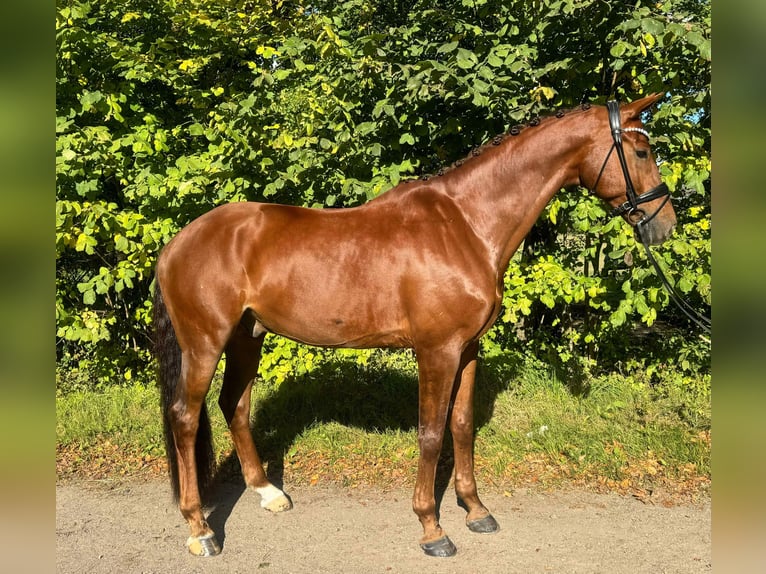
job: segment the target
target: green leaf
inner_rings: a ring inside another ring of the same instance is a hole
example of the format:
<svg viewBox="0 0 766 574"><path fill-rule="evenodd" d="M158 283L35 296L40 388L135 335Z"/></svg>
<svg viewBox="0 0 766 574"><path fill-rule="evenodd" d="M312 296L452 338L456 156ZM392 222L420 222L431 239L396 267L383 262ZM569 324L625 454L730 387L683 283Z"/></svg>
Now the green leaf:
<svg viewBox="0 0 766 574"><path fill-rule="evenodd" d="M699 47L706 41L700 33L695 31L690 31L686 36L686 40L695 47Z"/></svg>
<svg viewBox="0 0 766 574"><path fill-rule="evenodd" d="M641 26L644 32L651 34L656 37L664 33L664 24L660 21L656 19L652 18L645 18L641 20Z"/></svg>
<svg viewBox="0 0 766 574"><path fill-rule="evenodd" d="M80 98L80 102L82 106L82 111L87 111L93 108L94 104L98 103L104 99L104 95L99 91L93 91L91 92L85 91Z"/></svg>
<svg viewBox="0 0 766 574"><path fill-rule="evenodd" d="M368 134L374 131L378 127L375 122L362 122L356 126L356 131L357 135L363 136Z"/></svg>
<svg viewBox="0 0 766 574"><path fill-rule="evenodd" d="M627 46L624 42L619 41L610 48L610 54L615 57L621 57L625 53Z"/></svg>
<svg viewBox="0 0 766 574"><path fill-rule="evenodd" d="M543 304L552 309L555 305L555 300L550 294L544 293L542 294L541 294L539 299Z"/></svg>
<svg viewBox="0 0 766 574"><path fill-rule="evenodd" d="M524 61L518 60L511 64L509 69L512 73L516 73L518 72L527 66L527 65Z"/></svg>
<svg viewBox="0 0 766 574"><path fill-rule="evenodd" d="M466 69L470 69L474 67L477 63L477 59L475 54L463 48L459 48L457 54L456 60L457 64L460 68Z"/></svg>
<svg viewBox="0 0 766 574"><path fill-rule="evenodd" d="M454 51L458 46L458 42L454 41L446 44L441 45L437 50L437 53L449 53Z"/></svg>
<svg viewBox="0 0 766 574"><path fill-rule="evenodd" d="M504 64L504 60L499 57L493 53L490 53L487 58L487 62L490 66L495 67L500 67Z"/></svg>
<svg viewBox="0 0 766 574"><path fill-rule="evenodd" d="M609 318L610 324L614 327L618 327L626 322L626 313L622 308L618 308L616 311L611 314Z"/></svg>

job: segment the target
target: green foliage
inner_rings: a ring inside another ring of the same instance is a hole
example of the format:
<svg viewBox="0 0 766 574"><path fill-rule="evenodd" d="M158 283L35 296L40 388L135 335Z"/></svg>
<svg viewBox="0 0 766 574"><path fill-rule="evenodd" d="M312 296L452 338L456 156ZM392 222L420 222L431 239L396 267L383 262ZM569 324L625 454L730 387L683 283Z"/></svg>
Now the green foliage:
<svg viewBox="0 0 766 574"><path fill-rule="evenodd" d="M616 96L628 100L656 90L669 94L647 119L663 175L673 192L680 225L673 239L657 250L671 277L696 308L710 303L710 3L679 0L616 5L593 0L393 2L354 0L343 2L179 0L57 1L56 237L57 255L57 355L61 370L96 384L123 380L123 373L143 376L149 364L151 272L160 248L190 220L222 203L251 200L331 207L359 205L408 177L438 170L510 126L557 107ZM504 317L484 343L489 353L514 345L566 367L610 369L627 355L642 369L670 363L691 372L708 369L709 352L671 306L624 223L604 220L604 210L593 200L577 193L557 195L508 272ZM278 379L313 368L328 353L276 339L264 360L264 374Z"/></svg>

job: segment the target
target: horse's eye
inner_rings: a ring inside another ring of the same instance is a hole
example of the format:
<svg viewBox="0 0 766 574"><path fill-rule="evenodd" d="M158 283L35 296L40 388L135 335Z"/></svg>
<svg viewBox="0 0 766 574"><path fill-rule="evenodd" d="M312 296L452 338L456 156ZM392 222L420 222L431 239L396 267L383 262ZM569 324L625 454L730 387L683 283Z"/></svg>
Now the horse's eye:
<svg viewBox="0 0 766 574"><path fill-rule="evenodd" d="M637 149L636 152L637 157L644 159L648 157L648 151L644 149Z"/></svg>

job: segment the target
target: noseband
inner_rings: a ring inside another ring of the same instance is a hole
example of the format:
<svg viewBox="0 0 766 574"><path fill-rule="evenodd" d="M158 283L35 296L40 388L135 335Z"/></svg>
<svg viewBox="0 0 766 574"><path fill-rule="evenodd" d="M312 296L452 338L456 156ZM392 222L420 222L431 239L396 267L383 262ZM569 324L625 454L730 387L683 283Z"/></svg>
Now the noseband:
<svg viewBox="0 0 766 574"><path fill-rule="evenodd" d="M626 214L634 224L639 238L656 273L661 280L670 297L686 316L709 334L711 330L711 320L694 309L687 303L670 283L651 252L649 242L643 231L643 227L651 221L663 208L670 198L668 186L663 182L653 188L637 196L629 172L622 141L622 133L629 132L637 132L643 134L649 139L649 134L645 129L630 127L622 129L619 112L619 105L617 101L612 100L607 102L607 106L613 143L604 161L593 189L595 192L612 152L616 150L625 180L627 200L610 212L610 217L620 216ZM648 218L639 205L658 199L663 197L663 202ZM637 221L633 216L638 216Z"/></svg>

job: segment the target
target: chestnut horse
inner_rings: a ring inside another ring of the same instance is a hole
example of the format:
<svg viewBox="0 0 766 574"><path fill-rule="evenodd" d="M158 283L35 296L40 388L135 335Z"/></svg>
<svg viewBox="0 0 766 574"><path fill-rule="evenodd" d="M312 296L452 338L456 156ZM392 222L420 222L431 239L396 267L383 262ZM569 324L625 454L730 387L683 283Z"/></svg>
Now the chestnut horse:
<svg viewBox="0 0 766 574"><path fill-rule="evenodd" d="M246 484L261 496L261 507L277 513L293 506L282 490L268 482L250 430L251 391L266 333L275 333L309 345L359 348L382 347L414 348L419 372L419 462L412 506L424 530L420 544L427 555L450 556L457 550L436 519L435 472L447 423L454 441L455 491L467 510L466 524L472 532L494 532L499 526L477 494L473 457L473 396L479 339L491 328L501 309L504 275L510 259L550 199L562 188L585 186L639 229L650 243L660 243L671 234L676 221L639 116L662 96L655 94L620 107L585 106L512 129L437 176L404 182L360 207L327 210L247 202L221 205L191 222L162 250L156 267L155 308L156 340L167 450L174 493L191 531L186 545L194 555L215 555L221 550L203 514L199 491L209 482L214 466L205 399L219 360L226 354L224 381L218 402L230 429ZM648 218L635 206L636 190L652 215Z"/></svg>

